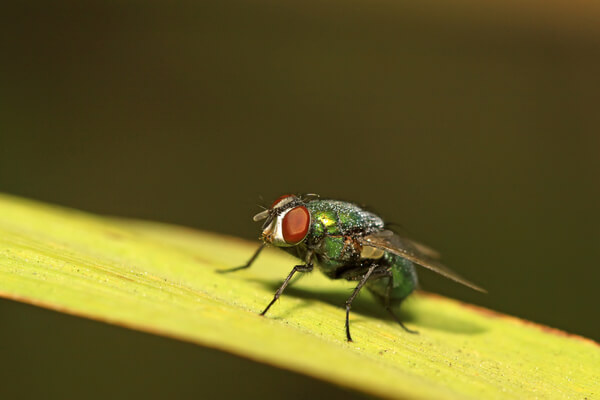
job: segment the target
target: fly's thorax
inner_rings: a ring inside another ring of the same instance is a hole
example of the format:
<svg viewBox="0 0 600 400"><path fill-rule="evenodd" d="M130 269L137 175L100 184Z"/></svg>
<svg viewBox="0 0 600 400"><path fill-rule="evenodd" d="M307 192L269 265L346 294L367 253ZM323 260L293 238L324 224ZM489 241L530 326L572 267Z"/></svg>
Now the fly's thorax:
<svg viewBox="0 0 600 400"><path fill-rule="evenodd" d="M317 259L317 263L323 272L328 276L335 275L337 268L356 264L360 265L360 246L352 237L346 236L333 236L329 235L322 238L313 248Z"/></svg>
<svg viewBox="0 0 600 400"><path fill-rule="evenodd" d="M311 226L306 241L315 252L317 263L323 272L330 277L337 276L337 268L346 268L351 265L361 266L361 260L368 258L374 259L382 256L383 252L372 248L364 254L368 257L361 257L362 247L356 239L361 236L374 232L383 228L383 221L378 217L351 203L332 200L314 200L305 204L311 215Z"/></svg>
<svg viewBox="0 0 600 400"><path fill-rule="evenodd" d="M334 235L345 236L365 235L384 228L383 220L374 214L364 210L355 204L333 200L314 200L307 203L306 206L311 215L311 224L309 236L312 241L317 241L326 236Z"/></svg>

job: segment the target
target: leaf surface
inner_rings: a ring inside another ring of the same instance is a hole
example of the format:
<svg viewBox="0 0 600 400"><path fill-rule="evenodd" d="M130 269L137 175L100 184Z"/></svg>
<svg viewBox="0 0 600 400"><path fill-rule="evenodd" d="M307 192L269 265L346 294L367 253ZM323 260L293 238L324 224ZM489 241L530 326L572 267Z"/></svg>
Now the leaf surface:
<svg viewBox="0 0 600 400"><path fill-rule="evenodd" d="M277 249L266 249L252 268L230 274L218 274L214 270L244 264L259 244L223 236L165 224L102 217L6 195L0 195L0 296L64 312L215 348L311 376L373 395L390 398L474 399L525 398L592 399L600 396L600 347L593 341L439 296L418 292L404 304L401 314L408 327L420 331L419 335L407 334L366 294L357 301L351 318L354 343L345 342L343 302L349 295L353 283L328 280L316 272L293 283L265 317L257 315L272 298L274 292L296 261Z"/></svg>

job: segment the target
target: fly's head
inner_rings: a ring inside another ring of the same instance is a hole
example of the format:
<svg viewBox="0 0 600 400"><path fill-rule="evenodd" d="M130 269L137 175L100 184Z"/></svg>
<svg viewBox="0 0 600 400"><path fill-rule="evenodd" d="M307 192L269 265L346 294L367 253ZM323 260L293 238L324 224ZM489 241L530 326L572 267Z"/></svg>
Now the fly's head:
<svg viewBox="0 0 600 400"><path fill-rule="evenodd" d="M273 202L270 208L254 216L253 220L258 221L265 220L262 230L261 238L265 243L280 247L289 247L294 246L302 242L308 234L311 222L311 216L303 200L299 197L295 195L283 195Z"/></svg>

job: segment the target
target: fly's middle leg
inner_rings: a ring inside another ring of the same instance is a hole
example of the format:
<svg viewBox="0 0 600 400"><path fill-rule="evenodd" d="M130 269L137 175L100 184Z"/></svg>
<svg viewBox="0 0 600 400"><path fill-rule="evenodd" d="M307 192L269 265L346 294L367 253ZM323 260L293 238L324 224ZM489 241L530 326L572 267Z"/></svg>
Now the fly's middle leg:
<svg viewBox="0 0 600 400"><path fill-rule="evenodd" d="M348 299L345 304L346 308L346 318L345 325L346 331L347 341L351 342L353 341L350 333L349 324L349 316L352 303L373 272L377 268L378 264L373 264L362 277L359 283L354 290L352 294Z"/></svg>

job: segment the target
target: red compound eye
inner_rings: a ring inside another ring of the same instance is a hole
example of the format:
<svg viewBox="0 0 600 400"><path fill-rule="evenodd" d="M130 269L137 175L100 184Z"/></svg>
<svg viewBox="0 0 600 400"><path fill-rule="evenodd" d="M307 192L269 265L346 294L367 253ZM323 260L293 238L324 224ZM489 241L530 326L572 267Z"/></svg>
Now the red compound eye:
<svg viewBox="0 0 600 400"><path fill-rule="evenodd" d="M282 222L282 232L285 242L289 244L296 244L302 241L308 233L310 222L310 214L306 207L302 206L298 206L286 213Z"/></svg>
<svg viewBox="0 0 600 400"><path fill-rule="evenodd" d="M273 202L270 208L272 209L275 207L283 200L290 197L294 197L292 196L294 195L288 194L281 196Z"/></svg>

